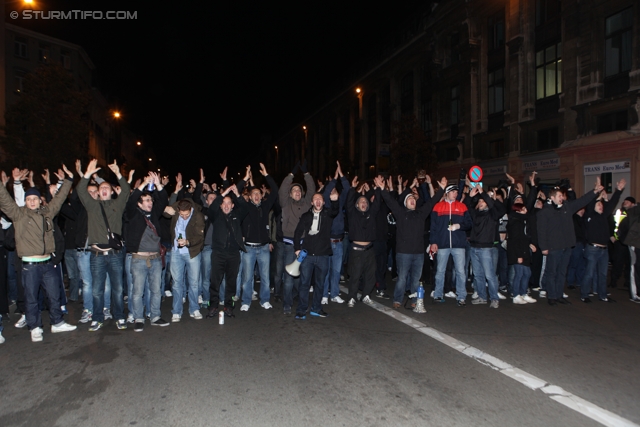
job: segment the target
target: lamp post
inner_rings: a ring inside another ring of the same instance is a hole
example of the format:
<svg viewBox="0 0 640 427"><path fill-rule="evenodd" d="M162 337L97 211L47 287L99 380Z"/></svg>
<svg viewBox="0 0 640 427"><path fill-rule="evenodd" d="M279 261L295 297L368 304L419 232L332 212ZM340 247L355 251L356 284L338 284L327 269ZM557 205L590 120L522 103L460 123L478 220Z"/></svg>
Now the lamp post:
<svg viewBox="0 0 640 427"><path fill-rule="evenodd" d="M305 152L308 142L308 130L306 124L304 127L303 125L304 139L304 144L302 148L301 158L304 159L305 157Z"/></svg>
<svg viewBox="0 0 640 427"><path fill-rule="evenodd" d="M274 147L276 151L275 170L277 174L278 171L279 169L279 153L278 146L274 146Z"/></svg>

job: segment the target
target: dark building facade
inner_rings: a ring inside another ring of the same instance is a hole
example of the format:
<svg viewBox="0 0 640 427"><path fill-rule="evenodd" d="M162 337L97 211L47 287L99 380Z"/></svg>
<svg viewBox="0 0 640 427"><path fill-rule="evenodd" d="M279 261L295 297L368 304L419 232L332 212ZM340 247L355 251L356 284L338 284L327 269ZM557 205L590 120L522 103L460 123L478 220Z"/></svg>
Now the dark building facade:
<svg viewBox="0 0 640 427"><path fill-rule="evenodd" d="M567 177L579 193L592 186L596 175L603 173L614 183L622 177L629 182L625 194L637 195L640 188L640 97L640 4L635 0L453 0L431 4L402 30L394 45L386 46L381 56L351 86L319 108L302 123L274 142L278 149L270 148L269 157L282 166L293 164L295 158L307 157L320 177L326 175L333 169L336 158L346 162L354 173L366 177L389 170L391 157L397 137L395 125L408 115L413 116L438 156L437 174L456 179L460 169L478 165L485 171L484 183L495 184L507 172L521 180L535 169L543 182L552 183Z"/></svg>

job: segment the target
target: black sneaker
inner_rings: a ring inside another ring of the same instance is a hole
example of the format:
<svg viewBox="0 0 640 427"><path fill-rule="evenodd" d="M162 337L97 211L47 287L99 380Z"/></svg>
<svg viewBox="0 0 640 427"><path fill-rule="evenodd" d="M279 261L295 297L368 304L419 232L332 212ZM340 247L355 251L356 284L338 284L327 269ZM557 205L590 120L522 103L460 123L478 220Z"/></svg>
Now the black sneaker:
<svg viewBox="0 0 640 427"><path fill-rule="evenodd" d="M570 305L572 303L566 299L562 297L563 298L560 298L556 301L560 304L566 305Z"/></svg>
<svg viewBox="0 0 640 427"><path fill-rule="evenodd" d="M584 297L586 298L581 298L581 301L585 303L591 303L591 301L589 297Z"/></svg>
<svg viewBox="0 0 640 427"><path fill-rule="evenodd" d="M376 291L376 292L375 296L379 298L386 299L390 299L390 296L387 294L382 290L380 291Z"/></svg>
<svg viewBox="0 0 640 427"><path fill-rule="evenodd" d="M134 327L134 331L137 332L142 332L144 329L144 323L142 322L135 322Z"/></svg>
<svg viewBox="0 0 640 427"><path fill-rule="evenodd" d="M322 310L320 310L316 312L312 311L311 310L310 315L316 317L320 317L324 318L328 316L328 314L321 309Z"/></svg>
<svg viewBox="0 0 640 427"><path fill-rule="evenodd" d="M153 326L157 326L164 327L169 325L169 322L161 318L159 318L150 324Z"/></svg>
<svg viewBox="0 0 640 427"><path fill-rule="evenodd" d="M457 302L457 306L462 307L466 306L466 304L465 300L458 300Z"/></svg>

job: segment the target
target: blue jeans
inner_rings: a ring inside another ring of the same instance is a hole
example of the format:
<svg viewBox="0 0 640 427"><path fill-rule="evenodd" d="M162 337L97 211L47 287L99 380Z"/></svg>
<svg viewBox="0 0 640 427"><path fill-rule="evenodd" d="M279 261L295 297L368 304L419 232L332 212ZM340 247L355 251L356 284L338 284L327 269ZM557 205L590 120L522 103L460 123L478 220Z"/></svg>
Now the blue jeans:
<svg viewBox="0 0 640 427"><path fill-rule="evenodd" d="M323 297L328 298L329 296L329 291L332 298L338 297L340 292L339 286L340 282L340 275L342 267L343 251L343 246L342 242L331 242L333 254L329 259L329 270L324 282Z"/></svg>
<svg viewBox="0 0 640 427"><path fill-rule="evenodd" d="M474 275L474 286L479 298L487 300L486 284L488 284L489 292L489 297L491 301L495 301L499 300L498 293L498 281L496 273L496 266L494 262L495 256L498 250L496 247L484 248L470 247L471 259Z"/></svg>
<svg viewBox="0 0 640 427"><path fill-rule="evenodd" d="M586 269L581 286L581 298L586 298L591 290L593 281L597 282L597 287L598 297L601 299L607 298L606 284L607 278L607 271L609 258L608 249L606 248L595 247L592 245L587 245L584 251L584 254L586 258Z"/></svg>
<svg viewBox="0 0 640 427"><path fill-rule="evenodd" d="M130 314L133 315L134 311L132 295L133 295L133 283L132 260L132 254L127 252L125 260L125 278L128 284L128 309ZM144 290L143 297L145 313L150 313L150 299L149 284L148 279L144 285Z"/></svg>
<svg viewBox="0 0 640 427"><path fill-rule="evenodd" d="M79 296L79 286L80 280L77 261L78 253L76 249L65 249L64 260L66 268L69 281L69 298L72 302L78 300Z"/></svg>
<svg viewBox="0 0 640 427"><path fill-rule="evenodd" d="M531 276L531 271L530 267L522 264L514 264L510 266L513 276L513 281L511 282L514 296L523 296L527 295L527 291L529 280Z"/></svg>
<svg viewBox="0 0 640 427"><path fill-rule="evenodd" d="M546 260L543 278L544 289L546 289L548 299L557 299L563 297L563 291L566 278L567 270L571 255L572 249L570 248L549 250Z"/></svg>
<svg viewBox="0 0 640 427"><path fill-rule="evenodd" d="M183 303L182 299L185 294L185 272L188 277L188 291L189 313L191 314L200 308L198 304L198 291L200 284L200 274L201 254L196 255L194 258L191 258L189 253L183 254L176 252L172 255L171 270L171 274L173 278L173 285L172 289L173 297L173 306L172 313L177 314L181 316L183 311Z"/></svg>
<svg viewBox="0 0 640 427"><path fill-rule="evenodd" d="M76 260L80 279L82 283L83 301L83 305L84 309L92 313L93 309L92 280L90 265L91 251L82 251L77 253L77 257Z"/></svg>
<svg viewBox="0 0 640 427"><path fill-rule="evenodd" d="M436 283L434 295L435 298L442 298L443 294L445 273L449 256L450 254L453 258L455 271L456 288L457 300L464 300L467 294L465 284L466 279L465 268L465 248L439 248L437 252L437 262Z"/></svg>
<svg viewBox="0 0 640 427"><path fill-rule="evenodd" d="M329 256L307 256L300 266L300 277L299 298L298 305L296 309L296 314L305 314L308 307L308 302L312 276L314 280L314 294L311 309L312 312L319 312L321 309L322 292L320 291L329 269Z"/></svg>
<svg viewBox="0 0 640 427"><path fill-rule="evenodd" d="M300 285L301 277L295 278L284 271L283 301L283 308L286 310L291 308L293 304L293 300L294 292L297 293ZM284 244L284 264L285 266L293 262L296 258L294 247L294 245Z"/></svg>
<svg viewBox="0 0 640 427"><path fill-rule="evenodd" d="M132 311L135 321L144 322L144 306L143 301L147 283L149 288L147 293L150 294L150 316L152 322L161 317L160 308L162 293L161 288L162 262L161 258L156 258L152 260L148 260L136 258L131 259L132 288L128 299L132 302Z"/></svg>
<svg viewBox="0 0 640 427"><path fill-rule="evenodd" d="M584 282L589 292L591 289L591 283L583 281L586 266L585 253L585 246L580 242L576 242L576 246L572 249L567 275L567 284L575 286L579 286Z"/></svg>
<svg viewBox="0 0 640 427"><path fill-rule="evenodd" d="M202 297L204 302L209 302L210 298L210 282L212 249L210 245L205 245L201 253L201 277L199 293Z"/></svg>
<svg viewBox="0 0 640 427"><path fill-rule="evenodd" d="M52 325L59 325L64 323L62 312L60 307L61 265L54 265L51 261L46 263L28 264L23 264L21 273L25 296L25 313L28 329L31 330L42 326L41 312L38 305L38 296L41 285L46 294L48 300L50 321Z"/></svg>
<svg viewBox="0 0 640 427"><path fill-rule="evenodd" d="M260 277L260 291L259 296L261 305L270 301L270 279L269 275L270 263L270 257L269 244L256 247L246 245L247 252L242 256L242 266L243 270L242 277L243 282L242 289L242 304L250 305L252 300L254 277L254 270L257 261Z"/></svg>
<svg viewBox="0 0 640 427"><path fill-rule="evenodd" d="M412 294L415 293L418 287L424 261L424 256L422 253L418 254L414 254L396 253L396 260L398 276L395 288L393 301L397 303L402 303L407 284L409 284L410 288Z"/></svg>
<svg viewBox="0 0 640 427"><path fill-rule="evenodd" d="M105 301L108 297L106 290L107 281L110 281L110 295L112 314L115 320L124 319L123 284L123 273L124 267L122 257L120 253L116 253L112 250L105 255L99 255L93 252L90 253L90 266L92 281L93 309L93 316L92 320L103 323L104 319L103 309L105 308Z"/></svg>

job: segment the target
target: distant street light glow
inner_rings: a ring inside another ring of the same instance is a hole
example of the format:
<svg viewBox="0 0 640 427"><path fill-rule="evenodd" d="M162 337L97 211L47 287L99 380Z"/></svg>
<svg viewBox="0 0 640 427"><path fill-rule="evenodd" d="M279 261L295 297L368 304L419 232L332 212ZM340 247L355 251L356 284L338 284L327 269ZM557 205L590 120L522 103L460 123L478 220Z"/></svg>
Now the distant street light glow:
<svg viewBox="0 0 640 427"><path fill-rule="evenodd" d="M120 113L116 111L116 112L113 113L114 118L120 118Z"/></svg>

